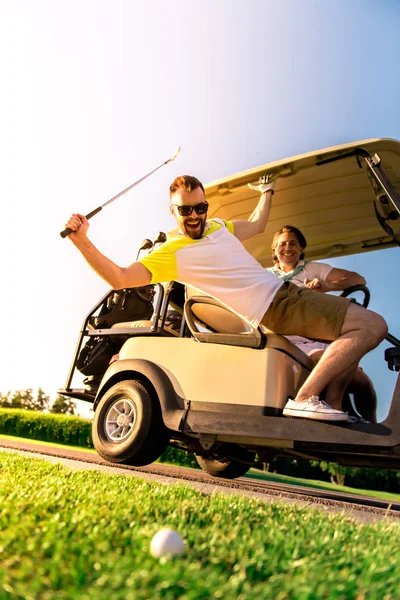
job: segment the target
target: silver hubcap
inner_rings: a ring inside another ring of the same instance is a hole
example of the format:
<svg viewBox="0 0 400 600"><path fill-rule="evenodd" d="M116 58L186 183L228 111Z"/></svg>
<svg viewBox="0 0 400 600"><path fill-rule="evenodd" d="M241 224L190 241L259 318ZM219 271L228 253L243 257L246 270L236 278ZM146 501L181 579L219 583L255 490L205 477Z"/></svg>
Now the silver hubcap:
<svg viewBox="0 0 400 600"><path fill-rule="evenodd" d="M105 432L108 439L114 442L120 442L128 438L134 426L136 419L136 407L130 398L120 398L112 404L105 415Z"/></svg>

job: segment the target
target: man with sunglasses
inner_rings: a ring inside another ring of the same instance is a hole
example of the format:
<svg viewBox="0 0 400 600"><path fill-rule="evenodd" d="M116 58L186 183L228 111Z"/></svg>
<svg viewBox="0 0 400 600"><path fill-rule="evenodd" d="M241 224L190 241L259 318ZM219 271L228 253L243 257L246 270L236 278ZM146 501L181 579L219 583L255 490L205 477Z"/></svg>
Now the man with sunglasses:
<svg viewBox="0 0 400 600"><path fill-rule="evenodd" d="M289 401L283 413L290 416L329 421L348 421L348 415L319 400L319 395L326 385L352 364L358 364L359 360L383 340L387 334L387 325L380 315L353 304L346 298L324 295L309 289L302 289L289 282L282 283L280 279L266 270L244 247L242 242L264 231L269 217L274 181L249 187L260 192L260 200L248 220L225 221L221 219L207 220L207 204L203 185L197 178L185 175L175 179L170 188L170 210L177 222L177 229L170 234L167 241L151 253L125 268L120 267L102 254L87 238L88 221L82 214L74 214L65 225L74 232L69 236L93 269L115 290L174 280L190 285L216 298L254 327L260 324L277 333L333 341L294 399Z"/></svg>

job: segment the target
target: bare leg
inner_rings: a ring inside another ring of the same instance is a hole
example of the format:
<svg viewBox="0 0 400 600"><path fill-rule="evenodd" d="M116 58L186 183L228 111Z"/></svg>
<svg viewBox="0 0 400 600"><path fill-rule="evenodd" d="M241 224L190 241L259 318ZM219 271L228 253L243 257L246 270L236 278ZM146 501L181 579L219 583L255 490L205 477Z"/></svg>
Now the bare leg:
<svg viewBox="0 0 400 600"><path fill-rule="evenodd" d="M329 383L327 389L325 397L325 401L331 406L337 410L343 410L342 405L343 397L346 390L349 384L352 379L357 368L353 366L348 369Z"/></svg>
<svg viewBox="0 0 400 600"><path fill-rule="evenodd" d="M357 412L367 420L373 423L377 422L376 410L377 406L377 396L372 381L360 367L358 367L349 385L349 392L354 394L354 402Z"/></svg>
<svg viewBox="0 0 400 600"><path fill-rule="evenodd" d="M322 390L333 380L351 367L355 368L362 357L380 343L387 336L387 326L383 318L378 314L351 303L348 308L339 338L332 342L297 394L296 401L306 400L312 396L319 396Z"/></svg>
<svg viewBox="0 0 400 600"><path fill-rule="evenodd" d="M357 369L354 366L347 369L327 385L326 389L325 398L325 402L337 410L342 410L342 402L344 394ZM323 349L313 353L311 356L315 363L319 362L324 353Z"/></svg>
<svg viewBox="0 0 400 600"><path fill-rule="evenodd" d="M347 390L343 397L342 404L342 410L347 413L350 417L357 417L359 416L355 410L352 403L350 396L350 394Z"/></svg>

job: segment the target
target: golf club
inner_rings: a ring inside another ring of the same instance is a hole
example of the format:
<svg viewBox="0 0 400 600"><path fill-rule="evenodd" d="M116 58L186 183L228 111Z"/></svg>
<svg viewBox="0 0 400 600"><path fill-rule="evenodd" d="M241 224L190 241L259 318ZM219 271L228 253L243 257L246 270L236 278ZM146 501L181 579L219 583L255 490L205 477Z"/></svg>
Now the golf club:
<svg viewBox="0 0 400 600"><path fill-rule="evenodd" d="M146 238L142 240L138 250L136 260L138 260L139 255L142 250L152 249L154 245L152 241L150 239Z"/></svg>
<svg viewBox="0 0 400 600"><path fill-rule="evenodd" d="M156 248L157 243L158 244L160 245L166 242L167 238L166 234L164 232L160 231L159 231L153 241L153 245L151 249L149 250L149 254L153 252Z"/></svg>
<svg viewBox="0 0 400 600"><path fill-rule="evenodd" d="M153 242L153 245L160 244L164 243L167 239L167 237L165 233L161 231L159 232L158 232Z"/></svg>
<svg viewBox="0 0 400 600"><path fill-rule="evenodd" d="M180 151L181 147L179 146L174 152L174 153L170 158L148 173L128 187L109 200L86 215L86 218L89 219L98 213L106 206L111 203L115 200L120 197L154 173L163 166L174 160ZM60 236L63 238L67 237L72 231L71 229L67 228L60 232Z"/></svg>

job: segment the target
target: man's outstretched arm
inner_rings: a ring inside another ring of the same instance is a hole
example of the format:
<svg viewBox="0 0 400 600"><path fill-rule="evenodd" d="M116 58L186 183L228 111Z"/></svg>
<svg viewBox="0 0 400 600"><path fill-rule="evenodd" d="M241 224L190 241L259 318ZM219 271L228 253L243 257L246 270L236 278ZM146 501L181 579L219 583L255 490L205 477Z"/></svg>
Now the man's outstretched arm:
<svg viewBox="0 0 400 600"><path fill-rule="evenodd" d="M70 239L79 250L93 270L114 289L120 289L130 287L137 287L149 284L151 280L151 274L145 266L138 261L125 268L117 265L107 257L101 253L87 237L87 232L89 224L85 216L80 214L73 214L65 226L74 231L69 236Z"/></svg>
<svg viewBox="0 0 400 600"><path fill-rule="evenodd" d="M248 184L251 189L261 192L260 198L256 208L250 216L248 220L234 220L234 235L241 241L245 241L258 234L263 232L267 224L269 218L272 196L274 192L275 181L269 183L256 185Z"/></svg>
<svg viewBox="0 0 400 600"><path fill-rule="evenodd" d="M321 292L342 291L349 287L356 285L366 285L366 279L357 273L342 269L336 268L332 268L327 275L325 281L318 278L304 280L304 285L309 288Z"/></svg>

